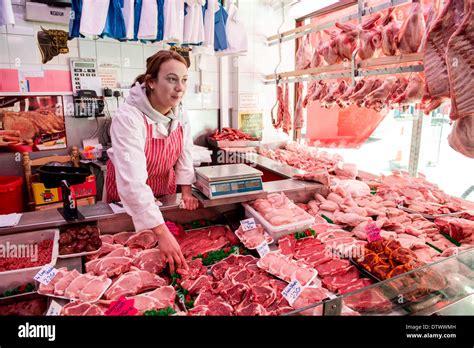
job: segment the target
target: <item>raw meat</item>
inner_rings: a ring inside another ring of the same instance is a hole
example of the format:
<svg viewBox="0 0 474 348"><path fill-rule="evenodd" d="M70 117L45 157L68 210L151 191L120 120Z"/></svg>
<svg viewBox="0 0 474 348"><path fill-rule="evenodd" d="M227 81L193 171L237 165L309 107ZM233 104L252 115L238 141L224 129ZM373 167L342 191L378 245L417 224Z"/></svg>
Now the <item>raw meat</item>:
<svg viewBox="0 0 474 348"><path fill-rule="evenodd" d="M226 140L231 141L245 140L254 141L258 139L256 138L244 133L238 129L228 127L224 127L220 133L217 129L209 138L210 139L218 141Z"/></svg>
<svg viewBox="0 0 474 348"><path fill-rule="evenodd" d="M310 68L313 68L321 66L323 62L320 51L320 46L322 41L320 32L318 32L314 35L316 35L316 43L314 51L311 62Z"/></svg>
<svg viewBox="0 0 474 348"><path fill-rule="evenodd" d="M306 35L299 43L299 47L296 54L296 69L299 70L305 69L310 67L312 61L312 57L313 53L312 46L310 38L310 35Z"/></svg>
<svg viewBox="0 0 474 348"><path fill-rule="evenodd" d="M358 280L359 278L359 271L354 266L350 266L335 272L328 276L323 278L322 281L323 286L324 286L331 291L336 292L338 289L347 287L350 284Z"/></svg>
<svg viewBox="0 0 474 348"><path fill-rule="evenodd" d="M79 276L72 281L66 289L63 295L69 298L79 298L80 294L80 293L85 286L93 279L95 279L94 275L88 274L87 273ZM103 277L102 280L105 280L105 277Z"/></svg>
<svg viewBox="0 0 474 348"><path fill-rule="evenodd" d="M80 291L78 298L82 301L91 301L95 300L106 290L109 285L107 282L107 278L103 275L90 280Z"/></svg>
<svg viewBox="0 0 474 348"><path fill-rule="evenodd" d="M33 258L33 257L5 257L5 253L0 259L0 272L8 271L26 268L37 267L45 265L51 262L51 260L53 249L53 240L43 240L37 244L37 257ZM23 253L19 253L19 256Z"/></svg>
<svg viewBox="0 0 474 348"><path fill-rule="evenodd" d="M114 235L113 234L114 239L114 243L117 244L125 245L128 239L136 234L135 232L121 232Z"/></svg>
<svg viewBox="0 0 474 348"><path fill-rule="evenodd" d="M456 151L470 158L474 158L474 116L466 116L454 122L453 128L448 138L448 142L451 147Z"/></svg>
<svg viewBox="0 0 474 348"><path fill-rule="evenodd" d="M352 60L352 52L356 49L357 43L357 38L358 34L356 26L350 23L342 23L336 22L335 26L341 30L336 37L336 44L338 55L342 59Z"/></svg>
<svg viewBox="0 0 474 348"><path fill-rule="evenodd" d="M96 275L106 274L109 278L110 277L121 274L127 272L132 264L133 259L126 257L107 257L91 261L86 264L86 268L87 272L91 272Z"/></svg>
<svg viewBox="0 0 474 348"><path fill-rule="evenodd" d="M393 102L402 105L406 105L420 102L423 96L423 92L424 80L419 73L413 75L409 78L409 82L404 92L395 98L394 97Z"/></svg>
<svg viewBox="0 0 474 348"><path fill-rule="evenodd" d="M267 313L264 307L258 303L251 303L243 307L239 307L234 313L238 316L263 316L267 315Z"/></svg>
<svg viewBox="0 0 474 348"><path fill-rule="evenodd" d="M306 287L295 301L292 306L294 309L298 309L306 307L306 306L315 305L319 303L328 297L328 294L326 290L322 288L312 287ZM303 315L307 314L312 315L312 308L299 313Z"/></svg>
<svg viewBox="0 0 474 348"><path fill-rule="evenodd" d="M74 269L66 274L64 274L62 278L54 285L54 292L56 295L63 296L65 292L65 291L74 279L75 279L81 275L78 271Z"/></svg>
<svg viewBox="0 0 474 348"><path fill-rule="evenodd" d="M461 243L474 244L474 221L469 220L460 218L450 217L444 217L435 219L435 223L440 227L440 231L446 233L454 239Z"/></svg>
<svg viewBox="0 0 474 348"><path fill-rule="evenodd" d="M315 266L319 276L325 278L323 277L329 276L339 271L344 270L349 267L350 267L350 262L346 260L336 259L331 260L331 261Z"/></svg>
<svg viewBox="0 0 474 348"><path fill-rule="evenodd" d="M375 288L359 292L343 299L344 304L350 308L356 311L361 312L371 312L382 313L390 311L392 309L392 305L390 301L383 295L379 289Z"/></svg>
<svg viewBox="0 0 474 348"><path fill-rule="evenodd" d="M142 248L147 249L151 248L155 246L157 242L157 238L154 232L150 230L144 230L132 236L126 241L125 245L131 248L138 247Z"/></svg>
<svg viewBox="0 0 474 348"><path fill-rule="evenodd" d="M276 251L267 253L264 257L259 260L258 266L264 270L287 281L291 281L293 276L297 274L304 287L316 273L315 271L308 267L298 263L282 254Z"/></svg>
<svg viewBox="0 0 474 348"><path fill-rule="evenodd" d="M359 49L358 54L361 59L368 59L372 57L377 49L381 47L382 43L382 39L381 35L380 28L376 26L377 21L381 18L382 14L378 13L365 20L361 25L359 32Z"/></svg>
<svg viewBox="0 0 474 348"><path fill-rule="evenodd" d="M421 3L412 3L409 13L401 27L398 36L398 47L399 51L403 54L416 53L420 46L425 30L425 23L421 6Z"/></svg>
<svg viewBox="0 0 474 348"><path fill-rule="evenodd" d="M259 245L265 241L270 244L273 240L263 229L262 225L257 224L255 229L248 230L244 232L241 226L234 232L248 249L256 249Z"/></svg>
<svg viewBox="0 0 474 348"><path fill-rule="evenodd" d="M367 278L361 278L357 280L349 283L345 286L339 288L338 290L338 294L344 294L352 292L368 286L373 284L375 283L371 280Z"/></svg>
<svg viewBox="0 0 474 348"><path fill-rule="evenodd" d="M105 298L109 300L116 300L123 296L135 295L147 290L152 289L165 285L165 281L160 277L154 274L144 271L130 271L126 273L121 275L104 294Z"/></svg>
<svg viewBox="0 0 474 348"><path fill-rule="evenodd" d="M322 41L324 42L321 46L321 54L328 65L332 65L338 63L342 60L341 56L339 55L338 42L338 32L334 30L324 30L324 32L329 38Z"/></svg>
<svg viewBox="0 0 474 348"><path fill-rule="evenodd" d="M162 259L162 255L159 249L148 249L144 250L137 254L133 260L133 265L142 270L157 274L161 273L165 267L165 264Z"/></svg>
<svg viewBox="0 0 474 348"><path fill-rule="evenodd" d="M396 55L397 51L397 39L400 28L400 25L393 14L395 8L393 7L388 10L386 15L382 18L380 31L381 31L382 48L382 52L387 56L392 56Z"/></svg>

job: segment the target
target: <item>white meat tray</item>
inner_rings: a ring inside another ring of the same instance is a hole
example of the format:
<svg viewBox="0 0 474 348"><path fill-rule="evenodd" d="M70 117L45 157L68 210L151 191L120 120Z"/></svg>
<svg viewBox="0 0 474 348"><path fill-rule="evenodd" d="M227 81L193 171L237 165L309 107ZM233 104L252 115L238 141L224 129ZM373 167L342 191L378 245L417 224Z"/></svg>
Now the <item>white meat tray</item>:
<svg viewBox="0 0 474 348"><path fill-rule="evenodd" d="M58 258L63 259L73 258L78 257L86 256L95 254L99 251L100 247L97 250L88 252L84 252L68 254L63 255L59 254L58 253ZM99 234L99 239L101 235L100 229L97 227Z"/></svg>
<svg viewBox="0 0 474 348"><path fill-rule="evenodd" d="M253 217L257 223L260 223L264 228L266 232L270 234L273 239L276 240L286 235L304 230L308 228L315 223L315 218L309 214L305 213L308 218L304 220L301 220L295 223L282 225L278 226L271 225L265 218L252 207L247 203L241 203L245 209L245 213L246 217L251 218ZM296 209L304 210L296 206Z"/></svg>
<svg viewBox="0 0 474 348"><path fill-rule="evenodd" d="M38 293L45 296L62 299L70 301L79 301L79 299L77 298L72 298L64 296L56 295L57 294L42 293L42 292L38 290ZM107 284L103 291L102 291L98 297L92 300L86 302L88 302L93 303L99 301L101 298L111 285L112 284L112 280L109 278L107 278L106 283Z"/></svg>

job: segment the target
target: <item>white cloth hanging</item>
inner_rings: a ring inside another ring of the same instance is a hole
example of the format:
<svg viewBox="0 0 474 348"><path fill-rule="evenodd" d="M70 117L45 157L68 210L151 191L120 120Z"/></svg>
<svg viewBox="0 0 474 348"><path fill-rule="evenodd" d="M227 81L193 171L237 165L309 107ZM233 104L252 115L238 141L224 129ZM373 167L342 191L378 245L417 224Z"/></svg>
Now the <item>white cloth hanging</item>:
<svg viewBox="0 0 474 348"><path fill-rule="evenodd" d="M232 1L229 6L228 13L228 17L226 25L226 32L228 48L222 52L227 53L240 53L247 52L248 48L248 44L247 33L244 25L239 16L238 9Z"/></svg>
<svg viewBox="0 0 474 348"><path fill-rule="evenodd" d="M80 27L80 33L86 36L91 36L103 34L102 33L104 29L107 17L110 0L83 0Z"/></svg>
<svg viewBox="0 0 474 348"><path fill-rule="evenodd" d="M165 0L164 5L164 36L163 40L169 42L183 42L184 26L184 0Z"/></svg>
<svg viewBox="0 0 474 348"><path fill-rule="evenodd" d="M187 13L184 18L184 35L183 42L191 44L198 44L204 42L204 23L203 19L202 6L206 4L206 0L185 0L186 4L188 5L187 9Z"/></svg>
<svg viewBox="0 0 474 348"><path fill-rule="evenodd" d="M126 38L130 40L134 39L134 0L124 0L124 4L122 12L123 14L126 30Z"/></svg>
<svg viewBox="0 0 474 348"><path fill-rule="evenodd" d="M143 0L142 3L141 13L139 26L137 38L142 39L155 40L157 36L158 28L158 6L156 0Z"/></svg>
<svg viewBox="0 0 474 348"><path fill-rule="evenodd" d="M203 46L210 47L214 50L214 38L215 34L214 32L215 14L219 9L219 5L218 0L207 0L207 9L205 13L204 22L204 39Z"/></svg>
<svg viewBox="0 0 474 348"><path fill-rule="evenodd" d="M0 26L10 24L15 24L15 20L13 10L12 4L11 0L1 0L0 3Z"/></svg>

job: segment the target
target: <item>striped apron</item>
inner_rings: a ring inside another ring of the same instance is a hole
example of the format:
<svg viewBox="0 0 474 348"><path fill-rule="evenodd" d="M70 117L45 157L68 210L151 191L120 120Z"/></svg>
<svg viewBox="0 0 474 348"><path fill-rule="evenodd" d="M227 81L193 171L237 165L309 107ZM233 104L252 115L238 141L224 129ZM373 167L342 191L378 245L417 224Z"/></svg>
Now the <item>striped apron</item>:
<svg viewBox="0 0 474 348"><path fill-rule="evenodd" d="M144 121L147 128L147 133L145 149L144 148L147 166L148 178L146 183L151 188L154 195L157 196L167 195L176 193L176 176L174 167L182 152L183 148L183 129L181 124L165 138L161 139L153 138L153 124L148 125L144 115ZM107 197L107 203L120 201L116 183L116 177L113 163L109 160L107 164L107 174L106 185Z"/></svg>

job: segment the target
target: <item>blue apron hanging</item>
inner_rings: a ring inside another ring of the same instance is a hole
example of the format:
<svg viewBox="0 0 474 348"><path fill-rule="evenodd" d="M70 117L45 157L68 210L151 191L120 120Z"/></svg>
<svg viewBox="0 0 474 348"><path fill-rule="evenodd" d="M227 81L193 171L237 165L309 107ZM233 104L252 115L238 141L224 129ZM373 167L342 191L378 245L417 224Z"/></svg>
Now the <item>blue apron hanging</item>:
<svg viewBox="0 0 474 348"><path fill-rule="evenodd" d="M138 40L138 36L139 26L141 14L142 4L142 0L135 0L134 17L134 41L136 41Z"/></svg>
<svg viewBox="0 0 474 348"><path fill-rule="evenodd" d="M71 12L69 26L69 38L72 38L81 37L80 32L80 26L82 10L82 0L72 0L71 6Z"/></svg>
<svg viewBox="0 0 474 348"><path fill-rule="evenodd" d="M123 0L110 0L107 18L105 27L101 37L107 36L117 39L126 39L126 29L122 11L123 5Z"/></svg>
<svg viewBox="0 0 474 348"><path fill-rule="evenodd" d="M157 39L158 41L162 41L164 36L164 0L157 0L158 14L158 26Z"/></svg>
<svg viewBox="0 0 474 348"><path fill-rule="evenodd" d="M224 50L228 48L226 31L225 29L228 15L225 9L222 5L219 5L219 10L215 14L215 23L214 50L219 51Z"/></svg>

